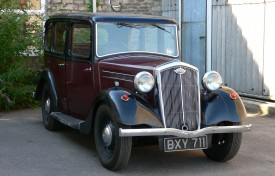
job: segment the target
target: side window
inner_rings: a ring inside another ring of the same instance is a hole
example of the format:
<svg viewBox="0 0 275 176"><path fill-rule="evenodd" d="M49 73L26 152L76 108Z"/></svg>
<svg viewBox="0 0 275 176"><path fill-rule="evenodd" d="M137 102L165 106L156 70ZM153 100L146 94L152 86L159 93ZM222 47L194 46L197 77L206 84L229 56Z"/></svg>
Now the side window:
<svg viewBox="0 0 275 176"><path fill-rule="evenodd" d="M71 51L71 52L73 56L77 56L86 57L86 58L90 56L91 46L91 29L89 24L73 24L72 29L72 39L71 44L72 42Z"/></svg>
<svg viewBox="0 0 275 176"><path fill-rule="evenodd" d="M53 47L53 51L59 53L64 53L65 45L66 36L67 22L57 22L55 25L55 32Z"/></svg>
<svg viewBox="0 0 275 176"><path fill-rule="evenodd" d="M51 23L49 24L48 24L46 28L45 41L45 49L46 51L50 51L51 49L51 44L52 30L52 23Z"/></svg>

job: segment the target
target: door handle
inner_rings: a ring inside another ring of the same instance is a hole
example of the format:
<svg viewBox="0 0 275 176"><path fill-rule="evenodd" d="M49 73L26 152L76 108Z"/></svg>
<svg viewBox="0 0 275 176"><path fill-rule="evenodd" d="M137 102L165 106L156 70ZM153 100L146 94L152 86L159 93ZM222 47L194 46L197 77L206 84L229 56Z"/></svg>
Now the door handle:
<svg viewBox="0 0 275 176"><path fill-rule="evenodd" d="M90 66L89 68L85 68L84 71L85 72L91 72L92 70L92 68Z"/></svg>
<svg viewBox="0 0 275 176"><path fill-rule="evenodd" d="M66 65L64 64L58 64L59 67L64 67Z"/></svg>

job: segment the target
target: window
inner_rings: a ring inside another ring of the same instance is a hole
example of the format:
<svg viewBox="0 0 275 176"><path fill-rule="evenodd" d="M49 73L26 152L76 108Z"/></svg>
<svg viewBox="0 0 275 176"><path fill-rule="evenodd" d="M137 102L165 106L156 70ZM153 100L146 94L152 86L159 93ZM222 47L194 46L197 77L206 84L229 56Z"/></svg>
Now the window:
<svg viewBox="0 0 275 176"><path fill-rule="evenodd" d="M58 53L64 53L65 47L66 36L67 22L57 22L55 25L55 32L53 47L53 51L57 52Z"/></svg>
<svg viewBox="0 0 275 176"><path fill-rule="evenodd" d="M40 0L19 0L21 8L28 8L32 10L40 10L41 8L41 4ZM11 0L13 1L18 2L18 0Z"/></svg>
<svg viewBox="0 0 275 176"><path fill-rule="evenodd" d="M96 38L97 45L96 49L98 57L104 56L121 53L134 53L132 52L141 53L153 53L171 56L175 58L178 54L177 37L177 30L176 25L156 24L130 23L119 23L97 23Z"/></svg>
<svg viewBox="0 0 275 176"><path fill-rule="evenodd" d="M49 24L47 27L45 37L45 50L50 51L51 49L51 43L52 29L52 24Z"/></svg>
<svg viewBox="0 0 275 176"><path fill-rule="evenodd" d="M90 56L91 40L91 32L90 25L88 24L74 24L72 28L72 45L71 47L72 55L77 56L88 57Z"/></svg>

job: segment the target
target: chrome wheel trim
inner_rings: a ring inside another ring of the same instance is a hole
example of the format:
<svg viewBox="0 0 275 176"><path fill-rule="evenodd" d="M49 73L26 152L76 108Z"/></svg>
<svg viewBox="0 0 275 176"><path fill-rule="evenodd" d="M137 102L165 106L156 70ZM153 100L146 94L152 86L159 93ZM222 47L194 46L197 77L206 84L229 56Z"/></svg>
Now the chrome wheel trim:
<svg viewBox="0 0 275 176"><path fill-rule="evenodd" d="M110 146L112 143L113 134L112 133L111 124L109 123L107 124L106 125L102 131L102 137L103 141L106 146Z"/></svg>
<svg viewBox="0 0 275 176"><path fill-rule="evenodd" d="M47 114L48 113L49 115L50 111L50 98L48 98L45 102L44 108Z"/></svg>

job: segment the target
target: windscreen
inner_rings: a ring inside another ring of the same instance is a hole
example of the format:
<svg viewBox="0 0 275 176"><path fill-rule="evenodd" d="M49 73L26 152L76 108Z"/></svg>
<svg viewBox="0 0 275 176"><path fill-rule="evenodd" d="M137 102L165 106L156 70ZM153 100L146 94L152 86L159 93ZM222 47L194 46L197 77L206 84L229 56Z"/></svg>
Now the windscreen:
<svg viewBox="0 0 275 176"><path fill-rule="evenodd" d="M116 23L97 23L96 28L96 40L97 44L96 46L97 56L100 57L116 54L123 53L152 53L171 56L174 57L178 56L177 34L177 30L176 25L153 24L131 23L125 23L120 22Z"/></svg>

